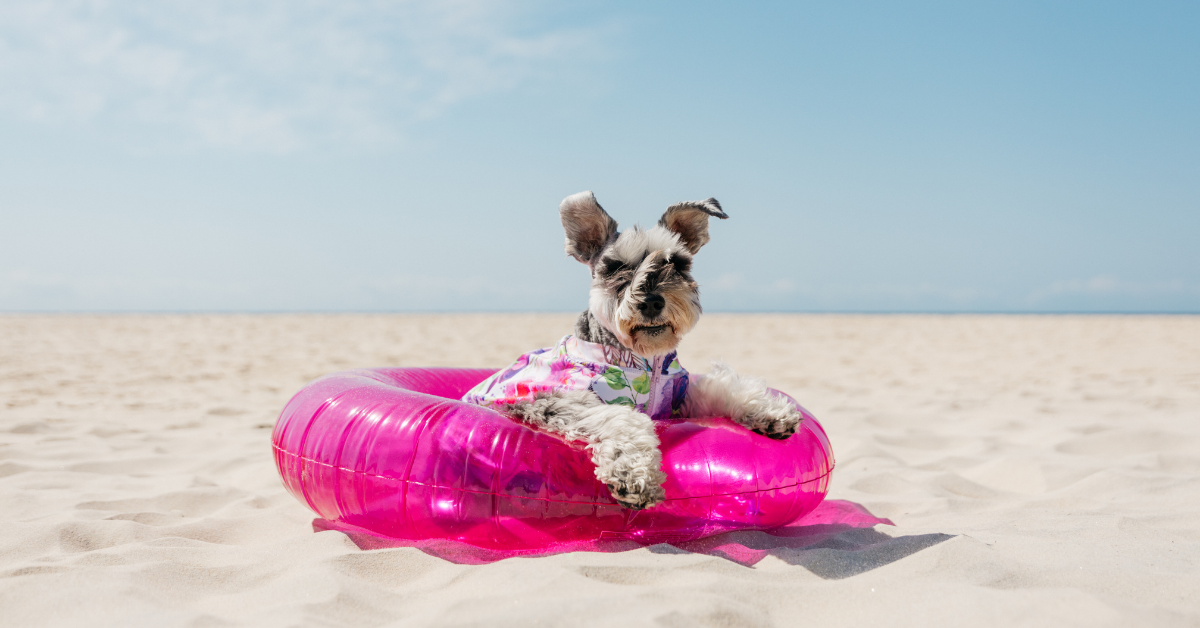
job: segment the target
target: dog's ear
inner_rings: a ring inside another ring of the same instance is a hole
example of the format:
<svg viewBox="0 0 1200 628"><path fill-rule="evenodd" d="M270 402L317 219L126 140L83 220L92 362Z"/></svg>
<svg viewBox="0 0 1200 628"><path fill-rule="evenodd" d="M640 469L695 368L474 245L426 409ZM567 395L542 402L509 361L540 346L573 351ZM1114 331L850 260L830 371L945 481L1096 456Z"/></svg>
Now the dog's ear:
<svg viewBox="0 0 1200 628"><path fill-rule="evenodd" d="M588 190L569 196L561 202L559 210L566 237L566 252L585 264L592 266L610 240L617 234L617 222L609 216L597 202L593 193Z"/></svg>
<svg viewBox="0 0 1200 628"><path fill-rule="evenodd" d="M692 254L696 254L702 246L709 241L708 228L708 220L710 216L724 219L729 218L715 198L709 198L703 201L686 201L670 206L659 220L659 225L677 234L682 242Z"/></svg>

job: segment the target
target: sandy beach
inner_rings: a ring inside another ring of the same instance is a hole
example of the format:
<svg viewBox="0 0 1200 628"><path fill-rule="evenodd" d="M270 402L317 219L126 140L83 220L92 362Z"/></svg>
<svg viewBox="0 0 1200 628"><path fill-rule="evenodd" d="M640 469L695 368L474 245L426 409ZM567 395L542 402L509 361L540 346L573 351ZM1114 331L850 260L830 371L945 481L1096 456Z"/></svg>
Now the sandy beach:
<svg viewBox="0 0 1200 628"><path fill-rule="evenodd" d="M0 624L4 626L993 626L1200 626L1200 317L1098 316L707 315L680 348L681 363L696 373L718 358L791 394L822 420L838 458L828 498L854 502L897 525L846 531L807 546L780 546L760 532L742 539L769 552L753 565L663 545L616 553L572 553L475 565L456 564L413 548L361 549L340 531L313 532L313 514L283 489L270 455L270 428L283 405L305 382L330 371L369 366L503 366L524 351L551 344L570 330L574 315L448 315L0 315Z"/></svg>

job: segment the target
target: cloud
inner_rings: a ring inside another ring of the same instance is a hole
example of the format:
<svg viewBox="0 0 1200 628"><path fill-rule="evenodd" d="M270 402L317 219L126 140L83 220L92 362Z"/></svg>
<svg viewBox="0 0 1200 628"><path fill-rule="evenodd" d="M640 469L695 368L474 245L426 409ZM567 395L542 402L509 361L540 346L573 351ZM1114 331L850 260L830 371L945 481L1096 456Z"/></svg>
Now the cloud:
<svg viewBox="0 0 1200 628"><path fill-rule="evenodd" d="M1111 275L1097 275L1085 280L1075 279L1058 281L1050 285L1032 292L1029 296L1029 300L1036 303L1049 298L1064 296L1107 296L1111 295L1140 297L1163 296L1200 296L1200 286L1177 279L1168 281L1140 282L1127 281Z"/></svg>
<svg viewBox="0 0 1200 628"><path fill-rule="evenodd" d="M470 275L397 275L305 280L260 277L235 280L222 278L141 277L136 279L119 275L66 276L53 273L43 273L22 269L0 271L0 312L39 311L442 311L574 309L573 301L561 299L563 293L557 286L536 283L508 284L497 282L494 277Z"/></svg>
<svg viewBox="0 0 1200 628"><path fill-rule="evenodd" d="M227 282L198 279L158 278L140 279L118 276L102 276L72 277L54 273L42 273L25 269L18 269L0 273L0 311L41 311L170 310L203 309L204 303L221 303L225 309L238 309L227 304L252 300L257 295L252 286L244 282Z"/></svg>
<svg viewBox="0 0 1200 628"><path fill-rule="evenodd" d="M457 102L511 89L527 81L555 74L599 48L602 28L536 27L531 6L480 0L361 2L266 0L246 2L162 0L146 3L93 0L6 0L0 8L0 115L50 124L70 123L132 125L175 144L178 132L192 142L284 153L322 144L391 142L397 138L406 124L439 115Z"/></svg>
<svg viewBox="0 0 1200 628"><path fill-rule="evenodd" d="M741 273L723 273L710 283L704 283L705 287L720 292L740 293L769 296L789 294L798 291L795 282L787 278L779 278L772 280L760 278L756 281L748 281Z"/></svg>

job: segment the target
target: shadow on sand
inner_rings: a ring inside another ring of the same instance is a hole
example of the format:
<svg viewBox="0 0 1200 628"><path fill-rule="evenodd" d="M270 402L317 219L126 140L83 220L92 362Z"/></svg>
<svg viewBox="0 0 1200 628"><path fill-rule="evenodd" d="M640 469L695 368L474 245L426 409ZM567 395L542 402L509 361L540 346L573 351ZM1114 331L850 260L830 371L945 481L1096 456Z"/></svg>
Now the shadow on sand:
<svg viewBox="0 0 1200 628"><path fill-rule="evenodd" d="M603 539L557 543L544 547L516 549L481 548L450 539L403 539L388 537L348 524L320 519L313 520L314 532L337 531L347 535L359 548L366 550L401 547L415 548L429 555L459 564L485 564L515 557L534 557L581 551L611 553L647 548L651 553L666 554L694 553L719 557L750 567L771 555L789 564L800 566L825 579L847 578L888 564L949 539L952 535L938 534L892 537L874 530L875 525L893 525L890 520L876 517L859 504L842 500L826 500L811 513L789 525L767 531L733 531L693 540L647 546L627 539Z"/></svg>
<svg viewBox="0 0 1200 628"><path fill-rule="evenodd" d="M780 536L777 531L765 532L734 532L676 545L656 545L649 548L652 553L700 553L722 557L746 566L752 566L768 556L773 556L789 564L803 567L819 577L826 579L841 579L857 575L894 562L954 537L944 533L893 537L869 528L857 528L842 524L810 526L789 530L803 534Z"/></svg>

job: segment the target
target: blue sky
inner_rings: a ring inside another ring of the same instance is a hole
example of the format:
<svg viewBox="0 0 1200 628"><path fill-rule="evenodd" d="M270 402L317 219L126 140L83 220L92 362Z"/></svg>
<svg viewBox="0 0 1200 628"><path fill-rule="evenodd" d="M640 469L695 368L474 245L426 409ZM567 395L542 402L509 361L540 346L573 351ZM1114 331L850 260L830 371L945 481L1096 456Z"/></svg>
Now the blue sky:
<svg viewBox="0 0 1200 628"><path fill-rule="evenodd" d="M589 188L622 225L651 224L671 202L716 196L732 218L715 224L695 267L708 311L1200 311L1200 10L1195 3L789 3L193 2L124 3L11 0L0 6L0 311L279 311L580 310L586 303L587 269L563 255L557 204L566 195Z"/></svg>

